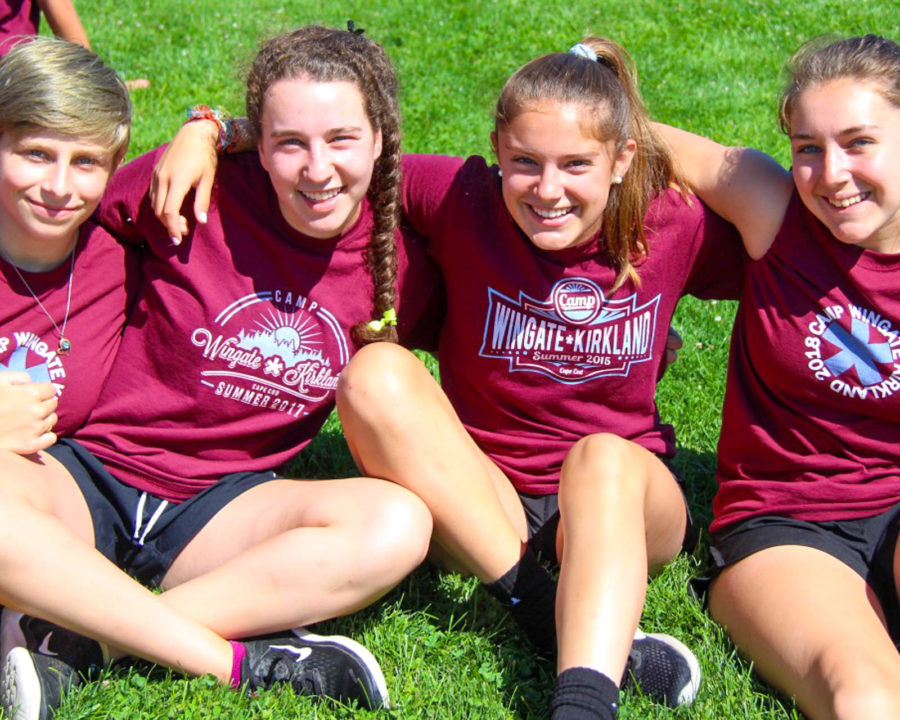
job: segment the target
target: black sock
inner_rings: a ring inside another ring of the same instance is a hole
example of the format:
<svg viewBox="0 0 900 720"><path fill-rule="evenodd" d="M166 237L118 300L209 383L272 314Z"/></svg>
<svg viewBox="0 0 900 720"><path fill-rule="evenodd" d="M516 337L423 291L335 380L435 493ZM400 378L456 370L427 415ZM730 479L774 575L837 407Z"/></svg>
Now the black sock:
<svg viewBox="0 0 900 720"><path fill-rule="evenodd" d="M617 716L619 692L618 686L610 678L595 670L583 667L576 667L565 670L559 674L551 701L551 720L615 720Z"/></svg>
<svg viewBox="0 0 900 720"><path fill-rule="evenodd" d="M529 548L522 558L497 580L484 587L507 608L517 623L541 653L550 655L556 652L555 606L556 594L556 582L548 571L538 560Z"/></svg>

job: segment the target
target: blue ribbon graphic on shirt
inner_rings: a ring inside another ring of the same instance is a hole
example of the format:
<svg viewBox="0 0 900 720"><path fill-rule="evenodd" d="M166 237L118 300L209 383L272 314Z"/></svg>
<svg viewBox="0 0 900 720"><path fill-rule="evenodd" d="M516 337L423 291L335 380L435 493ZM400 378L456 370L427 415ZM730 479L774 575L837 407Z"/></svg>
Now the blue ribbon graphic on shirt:
<svg viewBox="0 0 900 720"><path fill-rule="evenodd" d="M835 323L831 323L823 335L825 339L840 349L839 353L824 361L825 367L837 378L851 368L855 368L859 380L865 386L875 385L884 379L876 363L888 363L891 359L891 349L888 341L871 342L869 338L871 325L861 320L853 319L850 333Z"/></svg>
<svg viewBox="0 0 900 720"><path fill-rule="evenodd" d="M29 368L25 367L28 353L28 347L18 347L10 356L8 366L0 362L0 372L24 371L28 373L32 381L36 383L52 382L46 362Z"/></svg>

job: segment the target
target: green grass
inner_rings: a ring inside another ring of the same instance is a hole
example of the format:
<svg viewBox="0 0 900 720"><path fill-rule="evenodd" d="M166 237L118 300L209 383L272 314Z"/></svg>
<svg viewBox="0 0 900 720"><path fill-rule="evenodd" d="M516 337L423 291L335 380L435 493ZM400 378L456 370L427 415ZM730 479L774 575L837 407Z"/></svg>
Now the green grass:
<svg viewBox="0 0 900 720"><path fill-rule="evenodd" d="M783 63L794 48L814 34L877 32L900 39L900 20L895 3L879 1L790 3L783 0L650 0L583 0L554 3L492 0L446 1L440 5L410 0L354 0L350 2L195 0L80 0L76 3L95 48L128 78L148 77L152 88L134 94L136 114L131 157L167 140L181 124L186 106L201 101L243 111L242 72L260 39L308 21L343 26L350 17L387 48L400 74L407 151L488 154L492 105L504 79L519 65L541 53L566 49L585 32L606 35L624 43L637 61L645 97L654 117L730 142L759 146L787 162L786 144L776 131L775 108ZM186 680L142 665L116 671L70 696L56 718L198 718L229 717L536 718L545 715L554 668L535 658L509 621L474 582L423 567L379 604L350 618L325 624L325 630L350 634L367 644L382 662L397 710L367 714L296 699L289 693L266 693L252 699L221 689L208 679ZM633 694L623 699L620 718L784 719L801 717L794 707L758 681L721 632L685 593L687 580L700 566L696 558L681 558L650 584L643 628L674 633L697 651L706 680L696 705L671 713ZM686 300L676 316L686 347L658 389L662 416L676 425L681 450L676 465L689 483L692 506L701 523L709 521L714 459L733 305ZM315 444L296 463L297 474L335 478L355 472L334 417Z"/></svg>

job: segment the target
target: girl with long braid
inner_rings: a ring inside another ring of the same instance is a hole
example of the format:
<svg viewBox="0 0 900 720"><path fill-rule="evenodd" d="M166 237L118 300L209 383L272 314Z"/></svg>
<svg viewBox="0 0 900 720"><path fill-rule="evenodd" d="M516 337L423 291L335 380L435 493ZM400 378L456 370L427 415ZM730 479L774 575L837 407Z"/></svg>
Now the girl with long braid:
<svg viewBox="0 0 900 720"><path fill-rule="evenodd" d="M24 612L16 623L26 642L9 653L3 705L23 717L45 717L59 700L58 684L75 679L104 654L93 640L67 635L31 615L61 623L109 645L191 673L211 673L224 682L256 688L289 681L298 693L325 695L377 708L387 697L378 663L363 647L344 637L324 638L288 629L352 612L374 601L421 562L428 546L432 521L422 501L396 484L365 478L313 482L281 478L276 469L311 441L333 407L338 374L360 345L376 339L413 341L418 315L427 313L435 284L412 233L398 233L399 117L394 73L380 46L357 34L310 26L268 41L256 58L248 79L248 111L259 138L259 154L228 157L217 174L209 218L176 248L153 216L148 190L158 150L125 165L110 182L98 221L122 241L143 246L139 294L109 377L87 425L38 456L1 456L0 507L16 528L17 542L0 547L4 604ZM95 579L104 594L99 601L68 609L55 579L75 574L81 585ZM156 627L166 617L177 618L184 642ZM47 536L68 538L46 558ZM153 597L127 575L165 591ZM395 304L394 281L400 283L404 302Z"/></svg>

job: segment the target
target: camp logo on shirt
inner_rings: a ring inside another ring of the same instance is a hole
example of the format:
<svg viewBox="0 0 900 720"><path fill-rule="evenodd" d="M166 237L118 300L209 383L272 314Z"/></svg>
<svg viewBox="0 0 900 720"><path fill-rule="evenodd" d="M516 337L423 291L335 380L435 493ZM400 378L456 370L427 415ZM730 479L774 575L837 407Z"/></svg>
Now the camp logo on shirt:
<svg viewBox="0 0 900 720"><path fill-rule="evenodd" d="M636 293L624 299L606 300L599 286L586 278L568 278L555 283L546 300L538 300L521 292L517 301L493 289L488 288L488 309L480 355L487 358L506 358L511 370L542 373L564 383L578 383L602 376L628 376L632 364L649 361L652 357L659 295L639 306Z"/></svg>
<svg viewBox="0 0 900 720"><path fill-rule="evenodd" d="M191 341L212 364L200 372L201 383L213 389L215 394L236 402L299 417L308 413L310 404L317 405L335 391L340 370L348 362L350 354L346 338L336 318L316 302L290 291L275 290L250 294L229 305L214 319L214 329L198 328L192 333ZM339 365L336 369L331 366L333 361Z"/></svg>
<svg viewBox="0 0 900 720"><path fill-rule="evenodd" d="M9 336L0 336L0 373L14 371L27 372L34 383L52 383L55 389L56 395L60 396L65 387L66 372L61 359L55 350L37 335L29 331L15 331Z"/></svg>
<svg viewBox="0 0 900 720"><path fill-rule="evenodd" d="M829 305L816 315L807 327L808 333L804 341L807 366L817 380L827 383L830 390L842 396L881 399L900 391L900 334L891 321L873 310L847 303L847 305Z"/></svg>

